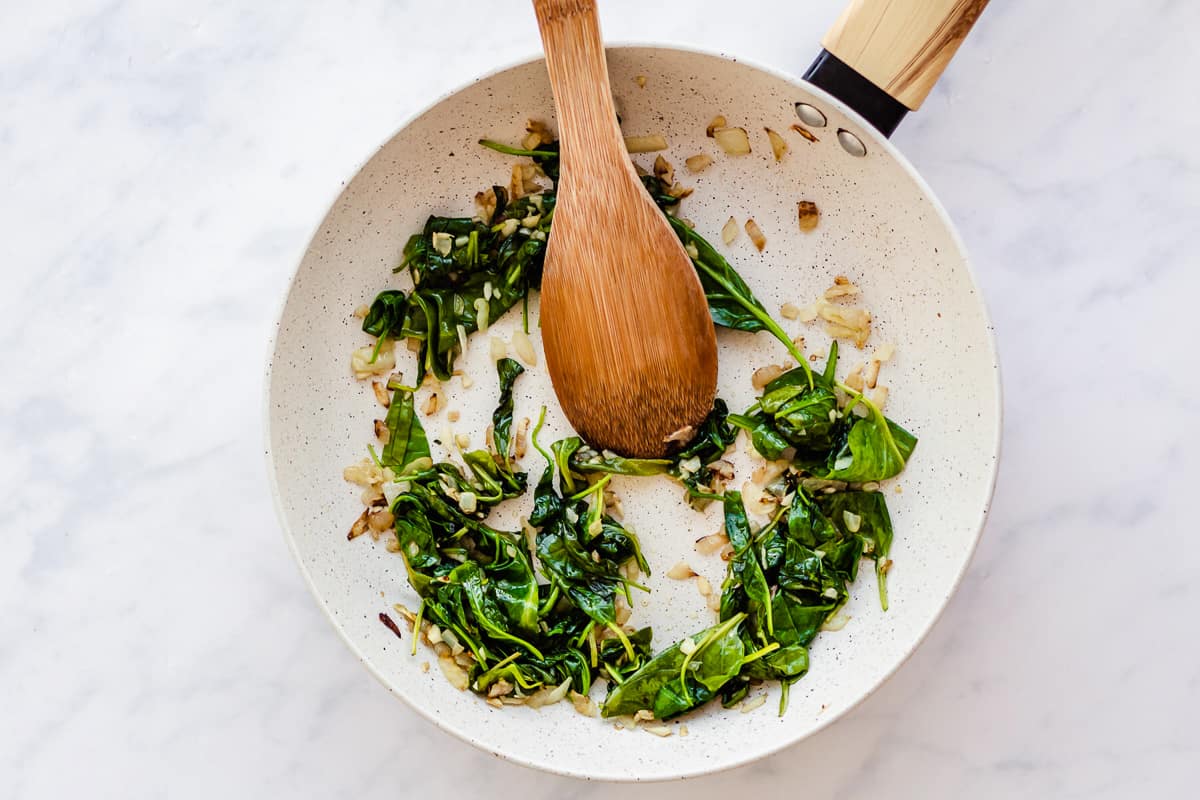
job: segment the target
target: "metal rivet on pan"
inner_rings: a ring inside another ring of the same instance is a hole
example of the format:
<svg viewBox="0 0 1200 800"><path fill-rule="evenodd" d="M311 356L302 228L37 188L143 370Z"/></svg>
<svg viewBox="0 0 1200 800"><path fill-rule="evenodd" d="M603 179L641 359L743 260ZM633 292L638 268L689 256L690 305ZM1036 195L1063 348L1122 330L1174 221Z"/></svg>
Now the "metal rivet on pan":
<svg viewBox="0 0 1200 800"><path fill-rule="evenodd" d="M839 128L837 132L838 141L846 152L855 157L864 157L867 153L865 145L856 135L845 129Z"/></svg>
<svg viewBox="0 0 1200 800"><path fill-rule="evenodd" d="M809 104L798 101L795 105L796 112L800 119L807 124L813 127L825 127L827 123L826 116L817 108Z"/></svg>

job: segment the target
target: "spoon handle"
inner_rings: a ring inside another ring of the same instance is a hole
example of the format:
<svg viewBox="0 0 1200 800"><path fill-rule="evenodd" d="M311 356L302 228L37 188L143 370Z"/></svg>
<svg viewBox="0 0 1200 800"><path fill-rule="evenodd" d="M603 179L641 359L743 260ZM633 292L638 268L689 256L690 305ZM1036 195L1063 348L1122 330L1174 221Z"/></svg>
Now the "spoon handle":
<svg viewBox="0 0 1200 800"><path fill-rule="evenodd" d="M559 134L565 156L562 166L565 175L582 164L595 164L610 168L612 159L624 164L627 159L623 140L615 112L595 0L533 0L546 58L550 82L558 115ZM594 158L574 159L571 153L590 153ZM585 180L606 177L602 175L577 176Z"/></svg>

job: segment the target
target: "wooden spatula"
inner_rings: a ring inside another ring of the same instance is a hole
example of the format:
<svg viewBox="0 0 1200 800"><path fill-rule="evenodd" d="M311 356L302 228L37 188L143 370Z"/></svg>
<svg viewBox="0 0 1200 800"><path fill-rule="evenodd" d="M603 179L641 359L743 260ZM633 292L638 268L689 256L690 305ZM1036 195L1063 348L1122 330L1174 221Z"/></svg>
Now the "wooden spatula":
<svg viewBox="0 0 1200 800"><path fill-rule="evenodd" d="M696 426L712 408L717 372L715 333L701 284L682 245L640 181L626 151L613 103L594 0L534 0L556 107L561 148L559 184L541 291L541 325L548 368L557 395L570 422L589 443L624 454L651 457L668 453L672 440L686 440L688 426Z"/></svg>

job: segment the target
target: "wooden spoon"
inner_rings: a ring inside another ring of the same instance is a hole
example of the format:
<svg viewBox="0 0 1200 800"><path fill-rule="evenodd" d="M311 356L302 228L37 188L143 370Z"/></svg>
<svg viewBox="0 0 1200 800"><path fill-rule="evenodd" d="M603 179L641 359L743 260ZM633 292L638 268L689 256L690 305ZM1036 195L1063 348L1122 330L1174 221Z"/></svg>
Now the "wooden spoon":
<svg viewBox="0 0 1200 800"><path fill-rule="evenodd" d="M591 445L631 456L652 457L668 453L674 441L687 441L688 427L698 425L713 406L717 372L715 333L701 284L683 246L639 180L626 150L615 112L594 0L534 0L556 108L561 148L559 184L541 291L541 325L548 368L557 395L571 424Z"/></svg>

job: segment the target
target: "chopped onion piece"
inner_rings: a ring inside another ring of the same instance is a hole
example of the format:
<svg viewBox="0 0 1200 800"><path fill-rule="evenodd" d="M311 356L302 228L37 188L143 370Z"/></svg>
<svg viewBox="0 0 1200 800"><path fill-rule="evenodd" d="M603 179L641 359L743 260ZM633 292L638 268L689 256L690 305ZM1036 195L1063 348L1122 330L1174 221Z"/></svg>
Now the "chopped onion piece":
<svg viewBox="0 0 1200 800"><path fill-rule="evenodd" d="M695 544L695 548L701 555L711 555L717 552L729 542L728 536L723 533L718 532L701 538L696 540Z"/></svg>
<svg viewBox="0 0 1200 800"><path fill-rule="evenodd" d="M438 657L438 663L444 676L456 689L463 691L468 688L469 680L469 674L455 660L452 656L447 655Z"/></svg>
<svg viewBox="0 0 1200 800"><path fill-rule="evenodd" d="M787 370L784 366L772 364L758 369L752 374L752 384L755 389L761 391L769 383L784 374Z"/></svg>
<svg viewBox="0 0 1200 800"><path fill-rule="evenodd" d="M852 297L860 294L860 288L844 276L840 275L835 277L834 284L825 290L824 296L826 300L832 300L843 297Z"/></svg>
<svg viewBox="0 0 1200 800"><path fill-rule="evenodd" d="M713 163L713 159L706 154L700 154L694 155L685 159L685 165L690 172L701 172Z"/></svg>
<svg viewBox="0 0 1200 800"><path fill-rule="evenodd" d="M850 615L840 612L825 621L821 628L822 631L833 632L842 630L851 619Z"/></svg>
<svg viewBox="0 0 1200 800"><path fill-rule="evenodd" d="M766 693L763 692L750 699L744 701L741 707L741 714L749 713L764 705L766 701Z"/></svg>
<svg viewBox="0 0 1200 800"><path fill-rule="evenodd" d="M738 127L715 129L712 134L726 154L735 156L750 154L751 148L748 135L744 128Z"/></svg>
<svg viewBox="0 0 1200 800"><path fill-rule="evenodd" d="M517 328L514 332L512 338L512 343L518 357L529 366L536 366L537 362L537 354L530 339L523 329Z"/></svg>
<svg viewBox="0 0 1200 800"><path fill-rule="evenodd" d="M820 213L816 204L811 201L798 201L798 218L800 231L808 233L814 230L818 227L820 217Z"/></svg>
<svg viewBox="0 0 1200 800"><path fill-rule="evenodd" d="M664 136L657 135L637 136L628 136L624 139L627 151L630 153L645 153L666 150L668 146Z"/></svg>
<svg viewBox="0 0 1200 800"><path fill-rule="evenodd" d="M792 124L791 129L799 134L808 141L814 143L818 142L820 140L807 129L798 124Z"/></svg>
<svg viewBox="0 0 1200 800"><path fill-rule="evenodd" d="M531 707L536 709L546 705L550 705L561 701L566 697L571 685L571 680L569 677L561 684L555 687L544 687L531 695L529 697L526 704Z"/></svg>
<svg viewBox="0 0 1200 800"><path fill-rule="evenodd" d="M454 238L451 234L442 232L434 232L431 237L431 243L435 250L442 256L449 256L452 250L454 242Z"/></svg>
<svg viewBox="0 0 1200 800"><path fill-rule="evenodd" d="M731 216L722 228L722 239L725 244L731 244L737 238L739 231L739 227L734 217Z"/></svg>
<svg viewBox="0 0 1200 800"><path fill-rule="evenodd" d="M386 408L390 406L390 396L387 392L383 384L378 381L372 381L372 389L377 402L381 405Z"/></svg>
<svg viewBox="0 0 1200 800"><path fill-rule="evenodd" d="M653 168L654 175L667 184L674 184L674 167L661 155L656 156ZM686 190L689 194L691 190Z"/></svg>
<svg viewBox="0 0 1200 800"><path fill-rule="evenodd" d="M598 708L596 704L588 695L573 691L569 691L569 696L574 709L580 714L589 717L594 717L598 716Z"/></svg>
<svg viewBox="0 0 1200 800"><path fill-rule="evenodd" d="M780 162L788 150L788 146L785 140L776 132L767 126L764 130L766 131L770 144L776 162Z"/></svg>
<svg viewBox="0 0 1200 800"><path fill-rule="evenodd" d="M881 364L879 360L872 358L868 363L866 371L864 375L864 380L867 387L873 389L876 387Z"/></svg>
<svg viewBox="0 0 1200 800"><path fill-rule="evenodd" d="M761 230L753 218L746 220L745 227L746 231L755 246L760 252L765 248L766 240Z"/></svg>
<svg viewBox="0 0 1200 800"><path fill-rule="evenodd" d="M354 350L351 359L351 370L356 379L363 380L389 372L395 368L394 342L386 339L378 345L378 354L375 345L370 345ZM371 362L371 357L375 355L375 362Z"/></svg>
<svg viewBox="0 0 1200 800"><path fill-rule="evenodd" d="M706 128L706 136L713 138L717 129L725 128L727 124L726 118L722 115L716 115Z"/></svg>
<svg viewBox="0 0 1200 800"><path fill-rule="evenodd" d="M689 565L684 562L679 562L672 567L665 575L672 580L686 580L696 576L697 574Z"/></svg>
<svg viewBox="0 0 1200 800"><path fill-rule="evenodd" d="M850 388L858 392L862 392L864 387L863 382L862 370L864 365L859 362L847 376L844 382Z"/></svg>
<svg viewBox="0 0 1200 800"><path fill-rule="evenodd" d="M490 309L488 301L484 298L476 298L474 305L476 313L476 320L477 330L481 332L486 332L490 322L489 317Z"/></svg>

